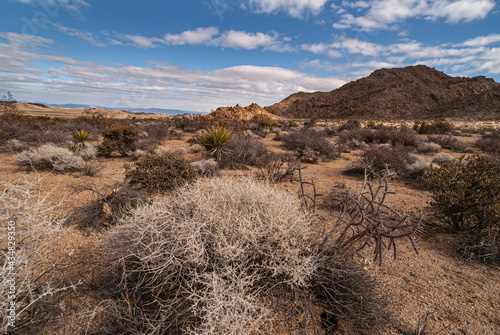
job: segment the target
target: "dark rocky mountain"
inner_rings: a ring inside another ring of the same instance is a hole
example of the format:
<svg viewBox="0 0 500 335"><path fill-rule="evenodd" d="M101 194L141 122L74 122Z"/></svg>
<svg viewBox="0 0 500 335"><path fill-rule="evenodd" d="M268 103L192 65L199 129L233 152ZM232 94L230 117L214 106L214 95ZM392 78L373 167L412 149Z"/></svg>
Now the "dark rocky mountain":
<svg viewBox="0 0 500 335"><path fill-rule="evenodd" d="M329 92L297 93L291 95L282 101L273 105L265 107L268 112L280 116L292 118L354 118L377 119L414 119L451 118L500 119L500 84L489 78L481 76L471 78L463 77L452 77L424 65L417 65L403 68L383 69L377 70L368 76L346 84L339 88Z"/></svg>

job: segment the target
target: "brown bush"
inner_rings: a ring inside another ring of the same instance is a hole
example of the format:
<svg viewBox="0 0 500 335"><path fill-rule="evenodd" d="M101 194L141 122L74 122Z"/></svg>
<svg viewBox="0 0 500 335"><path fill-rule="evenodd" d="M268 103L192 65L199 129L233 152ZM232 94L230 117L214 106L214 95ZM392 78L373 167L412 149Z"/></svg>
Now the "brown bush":
<svg viewBox="0 0 500 335"><path fill-rule="evenodd" d="M500 130L496 131L486 135L483 135L483 137L477 141L476 140L475 146L482 150L484 152L488 154L500 157Z"/></svg>
<svg viewBox="0 0 500 335"><path fill-rule="evenodd" d="M126 156L132 152L136 149L136 142L139 138L139 134L141 131L139 127L133 125L127 126L117 125L113 125L107 128L103 132L103 140L98 147L98 155L105 157L110 157L112 153L116 151L120 153L122 156Z"/></svg>
<svg viewBox="0 0 500 335"><path fill-rule="evenodd" d="M285 148L296 152L298 158L311 162L318 162L319 159L327 159L325 160L340 158L341 150L341 146L332 142L331 140L326 137L327 135L324 130L318 130L315 128L307 128L305 127L281 136L281 139L284 143Z"/></svg>
<svg viewBox="0 0 500 335"><path fill-rule="evenodd" d="M358 165L368 167L369 170L382 171L388 167L394 170L398 173L402 174L406 172L414 160L410 153L410 148L400 145L395 146L381 145L370 145L362 154L362 158Z"/></svg>
<svg viewBox="0 0 500 335"><path fill-rule="evenodd" d="M179 153L175 151L168 151L159 155L152 153L138 159L132 166L126 165L125 179L131 185L135 185L146 190L151 192L156 191L165 191L173 189L193 180L197 177L196 169L190 165L188 161Z"/></svg>
<svg viewBox="0 0 500 335"><path fill-rule="evenodd" d="M451 135L438 135L434 136L428 136L428 141L436 143L440 145L444 148L448 149L454 152L465 152L466 150L466 145Z"/></svg>

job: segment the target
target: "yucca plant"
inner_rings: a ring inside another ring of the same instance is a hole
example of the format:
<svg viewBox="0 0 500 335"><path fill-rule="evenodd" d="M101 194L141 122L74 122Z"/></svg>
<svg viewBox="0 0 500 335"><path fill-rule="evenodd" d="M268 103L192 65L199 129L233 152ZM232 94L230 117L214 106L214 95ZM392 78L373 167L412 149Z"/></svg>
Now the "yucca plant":
<svg viewBox="0 0 500 335"><path fill-rule="evenodd" d="M73 151L77 149L86 147L85 141L86 142L90 139L92 135L90 132L82 130L76 130L73 132L74 144L73 146L72 144Z"/></svg>
<svg viewBox="0 0 500 335"><path fill-rule="evenodd" d="M232 133L226 126L218 125L219 126L214 126L205 131L198 137L197 142L202 146L219 162L227 155L230 151L228 147L232 139Z"/></svg>

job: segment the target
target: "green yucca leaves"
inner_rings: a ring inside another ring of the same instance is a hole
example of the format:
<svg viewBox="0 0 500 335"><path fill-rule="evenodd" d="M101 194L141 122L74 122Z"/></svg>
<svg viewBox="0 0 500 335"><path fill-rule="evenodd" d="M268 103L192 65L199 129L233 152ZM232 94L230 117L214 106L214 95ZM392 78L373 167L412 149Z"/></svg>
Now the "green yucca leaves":
<svg viewBox="0 0 500 335"><path fill-rule="evenodd" d="M231 141L232 137L232 132L225 126L217 125L219 126L214 126L203 132L198 139L198 143L206 149L216 160L220 162L225 155L229 154L230 151L228 147Z"/></svg>
<svg viewBox="0 0 500 335"><path fill-rule="evenodd" d="M68 150L69 148L72 152L80 148L82 148L86 147L86 146L85 142L89 140L93 136L90 132L82 130L76 130L73 132L74 144L68 145Z"/></svg>

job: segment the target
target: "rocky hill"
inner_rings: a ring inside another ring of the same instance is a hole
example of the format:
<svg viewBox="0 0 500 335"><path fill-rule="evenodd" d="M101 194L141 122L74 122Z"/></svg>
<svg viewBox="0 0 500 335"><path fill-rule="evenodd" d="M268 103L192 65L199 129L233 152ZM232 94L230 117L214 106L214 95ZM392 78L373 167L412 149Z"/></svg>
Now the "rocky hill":
<svg viewBox="0 0 500 335"><path fill-rule="evenodd" d="M357 118L380 119L425 119L447 117L453 118L500 119L500 84L491 79L482 76L470 78L464 77L451 77L432 68L421 65L402 68L384 69L376 70L367 77L351 82L333 91L308 93L301 92L293 94L280 102L264 108L269 112L276 115L293 118Z"/></svg>
<svg viewBox="0 0 500 335"><path fill-rule="evenodd" d="M221 119L226 119L249 120L255 118L276 118L276 116L266 111L265 109L254 103L246 107L242 107L238 105L231 107L219 107L213 112L206 116Z"/></svg>

